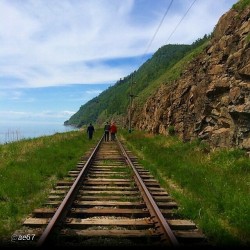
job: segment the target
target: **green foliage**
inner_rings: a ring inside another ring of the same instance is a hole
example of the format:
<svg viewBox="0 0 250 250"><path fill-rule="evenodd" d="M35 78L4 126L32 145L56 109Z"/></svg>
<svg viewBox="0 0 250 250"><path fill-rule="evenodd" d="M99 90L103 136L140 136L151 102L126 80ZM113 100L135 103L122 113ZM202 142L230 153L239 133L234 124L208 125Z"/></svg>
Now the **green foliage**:
<svg viewBox="0 0 250 250"><path fill-rule="evenodd" d="M246 37L246 42L249 43L250 41L250 31Z"/></svg>
<svg viewBox="0 0 250 250"><path fill-rule="evenodd" d="M240 0L235 4L233 5L233 9L240 11L240 12L247 8L250 4L250 0Z"/></svg>
<svg viewBox="0 0 250 250"><path fill-rule="evenodd" d="M199 46L198 47L194 46L194 48L188 53L179 61L175 64L169 69L164 72L161 76L154 81L151 82L149 86L141 91L138 98L136 99L136 103L140 106L144 104L149 97L150 96L156 92L161 84L170 84L175 80L176 80L180 77L181 73L189 62L203 51L203 50L207 45L207 39L209 39L205 36L207 38L202 39L202 43L201 41L196 42Z"/></svg>
<svg viewBox="0 0 250 250"><path fill-rule="evenodd" d="M155 91L160 84L165 80L162 75L170 81L178 78L186 62L177 67L175 65L179 63L185 57L210 38L206 35L201 39L199 39L191 45L166 45L157 50L155 54L149 59L136 71L116 82L114 86L110 87L99 95L80 107L80 108L69 120L65 121L65 125L73 125L80 127L91 122L95 123L97 121L101 124L106 120L115 115L122 116L126 115L129 102L130 94L137 96L135 99L137 103L144 103L146 98ZM169 72L167 76L165 72ZM133 77L133 84L132 81L132 75Z"/></svg>
<svg viewBox="0 0 250 250"><path fill-rule="evenodd" d="M175 130L174 126L169 126L168 131L169 135L174 135L175 134Z"/></svg>

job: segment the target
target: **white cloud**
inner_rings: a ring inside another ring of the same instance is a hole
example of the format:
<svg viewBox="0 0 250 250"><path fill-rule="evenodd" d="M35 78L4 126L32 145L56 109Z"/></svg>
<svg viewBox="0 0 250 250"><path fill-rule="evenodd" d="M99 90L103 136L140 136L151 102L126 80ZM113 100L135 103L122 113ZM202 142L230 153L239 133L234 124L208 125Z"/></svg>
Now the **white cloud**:
<svg viewBox="0 0 250 250"><path fill-rule="evenodd" d="M89 95L90 95L93 96L91 95L95 96L101 93L102 91L103 90L94 89L92 90L86 90L86 94Z"/></svg>
<svg viewBox="0 0 250 250"><path fill-rule="evenodd" d="M28 112L15 111L9 110L7 111L0 111L0 116L5 116L16 117L25 116L29 114Z"/></svg>
<svg viewBox="0 0 250 250"><path fill-rule="evenodd" d="M18 99L22 98L23 94L21 91L19 91L15 90L17 91L12 91L11 96L10 94L10 99L13 100L20 100Z"/></svg>
<svg viewBox="0 0 250 250"><path fill-rule="evenodd" d="M76 112L74 111L65 110L59 111L46 110L39 112L35 112L19 111L10 110L6 111L0 111L0 115L1 117L5 117L6 120L15 121L28 119L29 120L35 120L39 119L40 120L44 120L48 119L49 121L53 120L51 121L61 118L66 119L71 116Z"/></svg>
<svg viewBox="0 0 250 250"><path fill-rule="evenodd" d="M186 1L178 0L173 3L173 8L178 8L181 2L182 7L182 11L171 12L167 15L158 33L151 49L157 50L159 48L159 44L174 43L179 44L183 43L186 44L190 44L196 40L203 37L206 34L210 34L213 30L222 15L231 8L232 4L237 2L237 0L230 0L232 1L224 0L217 1L215 0L210 0L194 1L195 0ZM187 13L183 20L181 20L185 13ZM191 8L188 12L189 6ZM195 3L192 5L193 1ZM172 34L173 30L175 32Z"/></svg>
<svg viewBox="0 0 250 250"><path fill-rule="evenodd" d="M74 113L75 115L75 111L70 111L64 110L66 111L61 111L61 113L63 116L64 117L68 117L73 115Z"/></svg>
<svg viewBox="0 0 250 250"><path fill-rule="evenodd" d="M31 87L41 87L77 83L108 83L113 82L125 76L134 70L134 65L126 66L114 66L104 63L106 59L111 59L143 55L147 45L155 31L169 2L161 0L164 5L159 9L154 10L155 1L152 1L151 8L144 15L152 15L152 20L145 23L131 15L135 15L141 10L136 10L136 4L141 1L131 0L118 1L114 0L80 0L76 1L70 0L31 0L15 1L1 0L0 5L1 22L0 27L0 88ZM220 15L224 13L226 0L204 0L196 2L170 41L174 43L190 43L207 33L211 32ZM191 3L191 1L175 1L180 5L185 3L184 7L171 9L148 52L153 52L166 43L168 37ZM182 12L173 12L178 9ZM89 65L94 60L95 64ZM228 8L232 7L227 3ZM229 2L237 2L233 0Z"/></svg>

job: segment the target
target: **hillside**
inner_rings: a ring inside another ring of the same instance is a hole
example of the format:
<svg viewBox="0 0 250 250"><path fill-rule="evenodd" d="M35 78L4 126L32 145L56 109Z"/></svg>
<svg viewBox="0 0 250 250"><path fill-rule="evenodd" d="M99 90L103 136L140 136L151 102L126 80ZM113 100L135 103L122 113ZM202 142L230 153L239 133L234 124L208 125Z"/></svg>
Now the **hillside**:
<svg viewBox="0 0 250 250"><path fill-rule="evenodd" d="M221 17L213 33L211 41L207 44L203 50L194 57L186 66L185 70L181 72L180 78L172 81L169 73L162 78L162 83L155 93L151 95L143 106L137 105L133 113L133 125L136 129L149 131L155 133L166 134L175 132L179 137L186 141L198 138L207 142L213 147L239 147L250 151L250 39L250 0L245 0L238 3L228 12Z"/></svg>
<svg viewBox="0 0 250 250"><path fill-rule="evenodd" d="M166 45L161 48L145 63L136 71L132 73L81 107L79 111L64 123L80 127L90 122L101 125L108 119L115 118L121 127L128 127L128 117L130 93L137 97L133 99L131 110L132 128L166 135L170 132L177 134L184 142L198 138L207 142L213 147L238 147L250 150L250 102L249 98L250 92L250 23L249 19L250 13L250 0L241 0L222 16L216 26L210 38L206 36L191 45Z"/></svg>
<svg viewBox="0 0 250 250"><path fill-rule="evenodd" d="M117 81L115 85L102 92L98 97L94 98L80 107L79 111L72 115L69 120L65 121L64 125L72 125L80 127L91 122L102 124L107 119L112 119L115 115L117 119L126 116L129 100L130 90L130 85L132 81L132 74L134 83L132 91L134 95L139 95L142 91L146 89L157 79L177 62L183 58L187 54L206 40L207 40L207 35L202 39L198 39L193 45L166 45L157 50L155 54L148 60L136 71L127 76L123 79Z"/></svg>

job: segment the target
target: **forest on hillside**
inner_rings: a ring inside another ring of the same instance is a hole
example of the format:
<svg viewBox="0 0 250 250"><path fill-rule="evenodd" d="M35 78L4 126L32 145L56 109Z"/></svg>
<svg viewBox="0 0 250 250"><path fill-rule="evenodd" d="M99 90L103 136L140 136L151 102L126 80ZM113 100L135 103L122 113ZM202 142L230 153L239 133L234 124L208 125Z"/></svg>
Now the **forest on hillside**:
<svg viewBox="0 0 250 250"><path fill-rule="evenodd" d="M190 53L196 48L208 40L211 37L206 35L203 38L199 39L190 45L180 44L169 44L160 48L137 70L122 79L118 80L115 84L104 91L96 97L92 99L85 104L81 106L79 110L66 121L65 120L64 125L72 125L77 127L81 127L91 122L94 123L98 122L101 123L108 119L110 119L115 116L122 116L126 114L130 99L130 95L137 96L144 90L148 88L152 83L189 53Z"/></svg>

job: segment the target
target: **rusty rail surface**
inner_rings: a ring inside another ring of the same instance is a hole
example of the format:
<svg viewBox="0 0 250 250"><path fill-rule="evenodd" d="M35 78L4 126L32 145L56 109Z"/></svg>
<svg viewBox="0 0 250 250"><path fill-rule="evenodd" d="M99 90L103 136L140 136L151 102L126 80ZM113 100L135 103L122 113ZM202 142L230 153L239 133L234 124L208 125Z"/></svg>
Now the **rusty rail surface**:
<svg viewBox="0 0 250 250"><path fill-rule="evenodd" d="M95 148L94 149L92 153L82 169L65 197L54 215L51 219L40 238L39 238L37 246L42 246L53 230L53 229L58 222L64 217L67 211L71 205L78 191L82 181L87 169L91 163L103 139L103 137L102 137Z"/></svg>
<svg viewBox="0 0 250 250"><path fill-rule="evenodd" d="M120 142L118 140L118 144L122 152L131 168L132 168L135 175L134 177L138 187L146 204L151 216L155 222L155 223L159 225L159 229L162 235L162 240L167 240L170 245L176 246L180 246L174 234L160 210L150 193L139 174L132 162L125 149Z"/></svg>

